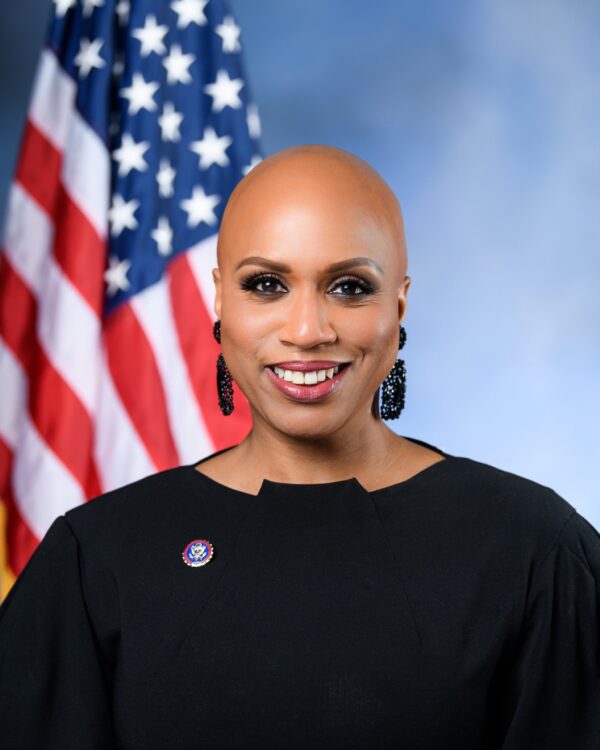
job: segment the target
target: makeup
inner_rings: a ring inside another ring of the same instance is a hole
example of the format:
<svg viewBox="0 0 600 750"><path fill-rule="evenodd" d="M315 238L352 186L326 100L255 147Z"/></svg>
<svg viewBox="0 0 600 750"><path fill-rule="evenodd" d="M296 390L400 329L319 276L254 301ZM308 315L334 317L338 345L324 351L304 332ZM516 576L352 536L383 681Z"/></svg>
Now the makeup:
<svg viewBox="0 0 600 750"><path fill-rule="evenodd" d="M341 384L350 365L345 365L331 378L327 378L323 381L313 385L304 385L291 382L279 377L270 367L265 367L264 369L268 377L279 390L286 395L298 401L315 401L325 397L337 389Z"/></svg>

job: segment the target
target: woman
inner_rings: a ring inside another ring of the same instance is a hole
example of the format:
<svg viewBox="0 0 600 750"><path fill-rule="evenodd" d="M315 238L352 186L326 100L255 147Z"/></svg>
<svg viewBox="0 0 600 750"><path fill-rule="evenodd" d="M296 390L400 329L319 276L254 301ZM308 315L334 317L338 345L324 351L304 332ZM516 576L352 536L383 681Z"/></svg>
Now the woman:
<svg viewBox="0 0 600 750"><path fill-rule="evenodd" d="M197 463L161 472L75 508L56 520L2 607L0 626L0 726L5 748L121 748L125 750L209 748L344 748L590 750L600 748L600 535L564 498L534 481L393 433L384 421L401 413L404 400L404 363L395 358L405 339L406 296L409 282L401 211L391 190L374 170L354 156L330 146L290 148L263 161L235 188L226 208L219 236L215 302L220 406L226 415L233 409L231 377L249 399L254 427L241 444L216 452ZM378 388L383 383L381 417Z"/></svg>

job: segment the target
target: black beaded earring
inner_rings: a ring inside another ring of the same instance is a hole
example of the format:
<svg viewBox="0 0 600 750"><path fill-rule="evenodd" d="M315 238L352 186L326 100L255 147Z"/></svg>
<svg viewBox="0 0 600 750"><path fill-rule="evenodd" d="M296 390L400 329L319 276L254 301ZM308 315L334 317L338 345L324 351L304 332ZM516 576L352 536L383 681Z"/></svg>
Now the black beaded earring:
<svg viewBox="0 0 600 750"><path fill-rule="evenodd" d="M218 355L217 364L217 389L220 409L225 416L230 415L234 409L233 398L233 380L230 372L226 364L222 353ZM214 324L213 329L213 334L217 342L221 343L220 321L216 320Z"/></svg>
<svg viewBox="0 0 600 750"><path fill-rule="evenodd" d="M395 419L399 416L405 405L406 377L405 361L399 358L395 362L391 371L382 383L381 419L386 420ZM399 351L403 348L406 341L406 332L403 326L400 324L399 339Z"/></svg>

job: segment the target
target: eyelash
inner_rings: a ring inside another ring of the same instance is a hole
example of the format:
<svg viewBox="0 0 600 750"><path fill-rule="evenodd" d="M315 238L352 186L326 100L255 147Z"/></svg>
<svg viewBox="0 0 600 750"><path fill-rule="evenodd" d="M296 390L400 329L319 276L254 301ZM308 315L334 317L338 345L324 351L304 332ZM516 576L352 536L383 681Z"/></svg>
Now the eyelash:
<svg viewBox="0 0 600 750"><path fill-rule="evenodd" d="M271 294L256 290L256 285L260 282L267 280L282 284L279 278L273 274L258 273L245 278L241 283L241 288L246 291L255 291L262 296L276 296L277 292ZM351 294L333 295L351 298L360 298L373 293L374 289L369 283L357 277L348 276L337 280L335 286L346 283L354 284L362 289L362 294Z"/></svg>

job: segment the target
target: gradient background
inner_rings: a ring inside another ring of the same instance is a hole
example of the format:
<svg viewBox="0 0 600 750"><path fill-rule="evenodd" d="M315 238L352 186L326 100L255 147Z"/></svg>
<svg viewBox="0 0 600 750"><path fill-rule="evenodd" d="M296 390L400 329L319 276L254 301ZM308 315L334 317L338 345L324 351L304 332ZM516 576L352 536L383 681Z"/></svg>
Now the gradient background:
<svg viewBox="0 0 600 750"><path fill-rule="evenodd" d="M407 369L406 408L392 427L402 435L426 440L448 452L484 461L552 487L600 529L600 8L598 0L381 0L369 3L352 0L233 0L247 73L262 119L264 156L297 143L324 143L346 148L372 164L392 186L404 207L411 279L406 319L407 343L402 353ZM21 0L0 5L0 207L3 215L35 69L50 10L50 0Z"/></svg>

